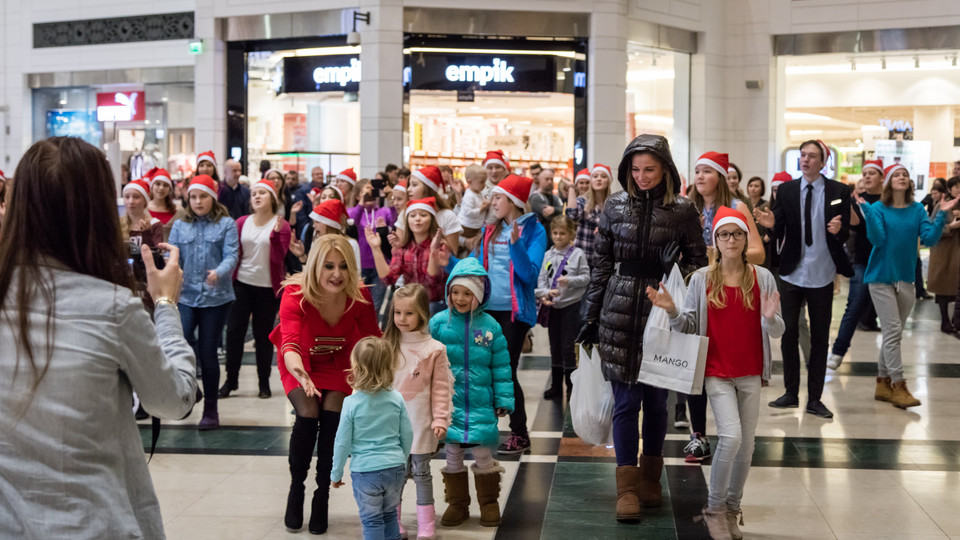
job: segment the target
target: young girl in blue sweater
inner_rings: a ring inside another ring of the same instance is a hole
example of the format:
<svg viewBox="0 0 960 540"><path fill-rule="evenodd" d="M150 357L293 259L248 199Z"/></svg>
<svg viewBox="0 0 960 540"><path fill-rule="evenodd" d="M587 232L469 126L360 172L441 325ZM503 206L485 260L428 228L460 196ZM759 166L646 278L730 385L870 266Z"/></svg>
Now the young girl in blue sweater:
<svg viewBox="0 0 960 540"><path fill-rule="evenodd" d="M915 266L918 250L917 237L927 246L935 245L940 238L948 212L956 206L958 199L943 202L938 213L931 222L922 204L914 200L914 185L906 168L899 163L885 168L883 192L879 201L869 204L858 194L856 198L864 214L868 238L873 246L864 276L880 322L882 337L875 400L890 402L900 408L918 406L922 403L909 392L903 374L901 358L901 340L903 327L916 299L914 287Z"/></svg>
<svg viewBox="0 0 960 540"><path fill-rule="evenodd" d="M413 432L402 395L392 388L394 376L393 369L395 358L393 348L381 338L367 337L358 342L351 355L351 369L348 380L355 392L344 399L340 420L334 444L333 466L330 476L331 486L336 489L344 485L342 478L348 454L351 460L350 469L354 496L358 505L364 540L395 540L401 538L396 513L405 480L405 467L413 439Z"/></svg>
<svg viewBox="0 0 960 540"><path fill-rule="evenodd" d="M470 448L475 461L473 469L478 501L481 511L481 526L499 526L501 518L498 500L503 469L493 457L492 452L498 441L498 419L514 409L513 386L507 342L496 320L484 311L491 295L490 278L476 258L465 258L454 267L446 285L448 309L437 314L430 321L430 335L446 346L454 381L453 415L446 437L446 467L441 470L448 506L441 519L443 526L460 526L469 516L468 474L463 462L465 448Z"/></svg>

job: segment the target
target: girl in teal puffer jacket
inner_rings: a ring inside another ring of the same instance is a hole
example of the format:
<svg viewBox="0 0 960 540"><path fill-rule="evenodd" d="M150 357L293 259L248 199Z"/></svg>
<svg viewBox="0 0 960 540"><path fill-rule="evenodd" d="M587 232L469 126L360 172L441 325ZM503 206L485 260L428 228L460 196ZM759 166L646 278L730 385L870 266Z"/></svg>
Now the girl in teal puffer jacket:
<svg viewBox="0 0 960 540"><path fill-rule="evenodd" d="M456 264L447 281L446 294L449 308L435 315L430 322L430 335L446 346L451 369L455 378L452 422L446 436L446 467L441 471L445 487L445 497L448 507L440 521L445 526L461 525L469 516L469 499L467 471L463 463L464 448L471 448L475 462L473 469L481 515L481 526L496 526L500 524L499 493L501 476L504 470L491 454L498 441L498 417L508 415L514 408L513 386L507 342L497 321L483 311L490 295L490 284L487 273L477 259L467 258Z"/></svg>

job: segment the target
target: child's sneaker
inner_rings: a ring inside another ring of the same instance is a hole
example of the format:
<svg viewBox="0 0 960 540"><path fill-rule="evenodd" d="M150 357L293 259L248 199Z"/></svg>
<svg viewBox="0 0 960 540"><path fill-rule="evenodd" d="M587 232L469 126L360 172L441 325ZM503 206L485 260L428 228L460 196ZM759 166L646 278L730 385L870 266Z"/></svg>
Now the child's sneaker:
<svg viewBox="0 0 960 540"><path fill-rule="evenodd" d="M708 440L699 433L695 433L691 435L691 439L684 449L686 454L685 461L688 462L700 462L710 457L711 455L711 451Z"/></svg>
<svg viewBox="0 0 960 540"><path fill-rule="evenodd" d="M499 454L521 454L529 450L531 446L529 438L513 434L511 434L507 441L499 446L498 451Z"/></svg>

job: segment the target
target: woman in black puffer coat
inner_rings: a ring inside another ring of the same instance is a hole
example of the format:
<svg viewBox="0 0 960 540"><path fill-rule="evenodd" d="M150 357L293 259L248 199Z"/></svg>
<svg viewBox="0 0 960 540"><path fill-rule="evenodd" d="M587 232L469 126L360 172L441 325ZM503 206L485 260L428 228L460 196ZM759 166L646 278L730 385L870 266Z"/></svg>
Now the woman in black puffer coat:
<svg viewBox="0 0 960 540"><path fill-rule="evenodd" d="M707 263L699 213L690 201L679 198L681 182L666 139L660 136L640 135L627 146L619 167L618 179L624 189L609 198L601 215L596 239L591 280L583 301L582 316L584 323L578 342L596 345L601 359L604 377L612 383L615 401L613 417L613 435L617 461L617 520L629 522L639 520L641 507L656 507L662 504L661 472L663 463L662 450L667 428L666 391L637 382L642 354L642 337L651 305L644 293L647 286L657 287L663 275L678 261L684 276ZM638 419L643 408L643 453L638 462L639 442Z"/></svg>

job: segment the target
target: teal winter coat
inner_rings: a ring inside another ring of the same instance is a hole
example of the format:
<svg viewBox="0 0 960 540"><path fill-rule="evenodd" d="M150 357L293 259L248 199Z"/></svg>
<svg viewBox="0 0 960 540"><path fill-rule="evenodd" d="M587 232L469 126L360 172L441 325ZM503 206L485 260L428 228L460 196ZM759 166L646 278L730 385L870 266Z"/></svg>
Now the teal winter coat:
<svg viewBox="0 0 960 540"><path fill-rule="evenodd" d="M496 446L499 440L498 420L495 409L502 408L512 412L514 408L514 400L509 353L506 340L497 321L483 311L491 293L487 273L476 258L466 258L458 263L450 274L446 286L446 297L449 298L451 281L458 276L470 275L481 276L485 282L485 294L478 308L472 312L462 314L452 307L437 314L430 321L430 335L446 346L451 370L455 378L452 421L447 433L445 443Z"/></svg>

